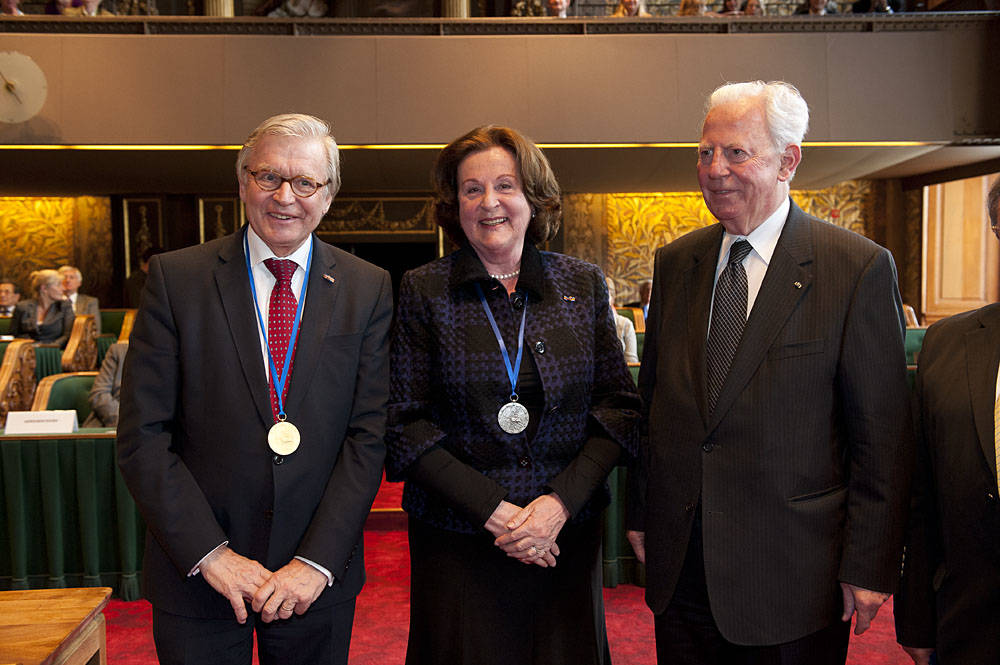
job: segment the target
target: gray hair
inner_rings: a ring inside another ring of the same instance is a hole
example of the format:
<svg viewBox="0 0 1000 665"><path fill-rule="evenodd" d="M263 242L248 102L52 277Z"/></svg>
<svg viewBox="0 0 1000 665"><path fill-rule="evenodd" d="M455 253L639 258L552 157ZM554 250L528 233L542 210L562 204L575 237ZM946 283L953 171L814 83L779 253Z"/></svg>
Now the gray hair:
<svg viewBox="0 0 1000 665"><path fill-rule="evenodd" d="M705 116L718 105L757 98L761 103L764 111L766 124L774 147L781 154L789 144L800 146L808 130L809 116L808 106L795 86L781 81L747 81L749 82L729 83L716 89L710 96L706 106Z"/></svg>
<svg viewBox="0 0 1000 665"><path fill-rule="evenodd" d="M262 136L282 136L306 139L316 139L323 142L327 155L327 177L332 197L336 195L341 185L339 150L330 126L327 122L314 116L303 114L282 114L268 118L251 132L240 151L236 163L237 178L242 182L246 182L246 174L244 169L254 148ZM286 174L292 176L301 174Z"/></svg>
<svg viewBox="0 0 1000 665"><path fill-rule="evenodd" d="M57 271L60 275L64 276L71 273L77 275L78 278L82 280L82 274L80 270L75 266L63 265L58 268Z"/></svg>
<svg viewBox="0 0 1000 665"><path fill-rule="evenodd" d="M987 211L989 216L991 228L998 237L1000 237L1000 209L1000 177L996 177L987 195Z"/></svg>

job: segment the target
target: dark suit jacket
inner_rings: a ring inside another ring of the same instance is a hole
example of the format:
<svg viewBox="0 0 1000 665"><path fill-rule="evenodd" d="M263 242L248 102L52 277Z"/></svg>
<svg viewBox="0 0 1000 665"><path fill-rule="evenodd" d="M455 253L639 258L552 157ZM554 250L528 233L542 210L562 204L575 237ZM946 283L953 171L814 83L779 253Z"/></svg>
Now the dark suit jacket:
<svg viewBox="0 0 1000 665"><path fill-rule="evenodd" d="M40 343L49 343L64 347L68 341L73 327L75 316L72 307L68 301L60 301L54 302L47 311L43 322L39 325L37 321L38 303L33 298L16 303L11 323L11 334L16 337L28 337Z"/></svg>
<svg viewBox="0 0 1000 665"><path fill-rule="evenodd" d="M96 334L101 335L101 319L99 309L99 302L98 298L80 293L78 291L74 310L76 315L92 315L95 317L96 329Z"/></svg>
<svg viewBox="0 0 1000 665"><path fill-rule="evenodd" d="M911 436L903 344L903 317L890 253L863 237L806 215L793 203L713 414L707 409L705 352L714 277L723 230L720 224L693 232L657 250L652 298L639 383L646 413L642 438L645 480L640 476L633 493L630 527L646 531L647 602L656 614L665 610L679 577L699 499L702 506L705 570L712 611L724 638L738 644L774 644L796 639L835 622L843 610L838 579L870 589L892 591L898 576L905 499L904 474Z"/></svg>
<svg viewBox="0 0 1000 665"><path fill-rule="evenodd" d="M118 463L149 530L143 564L144 592L157 608L183 616L232 618L230 604L199 576L186 576L201 558L226 539L233 550L274 571L298 555L326 567L338 580L321 594L315 605L344 601L356 595L364 582L361 531L380 481L385 449L383 439L388 383L388 332L393 309L389 273L314 238L312 266L286 404L288 419L302 434L300 449L285 458L270 453L266 438L273 418L240 231L228 237L153 258L126 358L118 435Z"/></svg>
<svg viewBox="0 0 1000 665"><path fill-rule="evenodd" d="M993 408L1000 353L1000 305L994 304L940 321L928 329L920 354L916 386L916 403L921 424L922 436L914 485L914 502L907 541L904 574L895 604L897 639L908 646L936 647L942 663L988 664L1000 663L1000 506L998 502L994 444Z"/></svg>

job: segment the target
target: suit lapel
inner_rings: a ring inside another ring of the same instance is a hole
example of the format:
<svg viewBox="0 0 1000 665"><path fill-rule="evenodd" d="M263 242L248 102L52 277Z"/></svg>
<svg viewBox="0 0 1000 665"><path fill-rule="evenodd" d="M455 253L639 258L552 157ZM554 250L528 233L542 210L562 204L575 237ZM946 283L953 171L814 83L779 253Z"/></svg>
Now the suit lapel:
<svg viewBox="0 0 1000 665"><path fill-rule="evenodd" d="M288 391L286 410L293 421L313 379L323 348L323 341L334 318L334 311L340 290L345 287L343 274L337 271L335 255L331 248L314 236L311 269L298 337Z"/></svg>
<svg viewBox="0 0 1000 665"><path fill-rule="evenodd" d="M993 415L998 367L1000 361L1000 308L993 307L979 316L982 327L967 334L965 340L969 387L976 428L983 453L995 478L996 468ZM988 358L990 362L983 362L983 358Z"/></svg>
<svg viewBox="0 0 1000 665"><path fill-rule="evenodd" d="M263 422L270 423L273 419L270 403L268 384L265 372L257 322L253 307L253 297L250 291L246 260L242 243L245 231L239 231L228 238L219 253L220 262L213 271L230 332L239 358L244 377L251 392L256 409Z"/></svg>
<svg viewBox="0 0 1000 665"><path fill-rule="evenodd" d="M729 372L722 388L708 427L713 429L732 405L758 368L788 318L811 287L813 273L809 266L813 260L813 250L808 220L803 212L792 201L789 215L769 264Z"/></svg>
<svg viewBox="0 0 1000 665"><path fill-rule="evenodd" d="M713 233L707 235L704 243L693 251L691 265L683 274L683 287L687 300L682 310L688 313L688 323L687 327L689 363L691 368L693 389L704 421L709 422L706 388L706 350L709 316L719 249L723 233L722 225L715 225Z"/></svg>

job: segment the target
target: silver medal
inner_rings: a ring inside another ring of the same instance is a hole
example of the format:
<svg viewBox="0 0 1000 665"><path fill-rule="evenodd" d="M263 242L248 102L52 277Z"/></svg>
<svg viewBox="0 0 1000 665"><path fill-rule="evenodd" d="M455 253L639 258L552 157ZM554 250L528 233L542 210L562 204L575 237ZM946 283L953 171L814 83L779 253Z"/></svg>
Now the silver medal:
<svg viewBox="0 0 1000 665"><path fill-rule="evenodd" d="M271 450L278 455L289 455L298 449L300 442L300 434L297 428L289 422L285 421L278 421L270 429L268 433L268 443Z"/></svg>
<svg viewBox="0 0 1000 665"><path fill-rule="evenodd" d="M501 407L498 413L498 423L502 430L510 434L517 434L522 432L526 429L529 419L529 414L526 408L522 404L512 401Z"/></svg>

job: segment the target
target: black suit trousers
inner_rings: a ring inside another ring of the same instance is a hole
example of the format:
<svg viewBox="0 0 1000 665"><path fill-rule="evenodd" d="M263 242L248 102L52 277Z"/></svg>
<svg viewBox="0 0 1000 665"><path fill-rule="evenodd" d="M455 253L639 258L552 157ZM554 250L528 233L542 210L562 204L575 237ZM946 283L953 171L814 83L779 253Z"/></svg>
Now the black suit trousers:
<svg viewBox="0 0 1000 665"><path fill-rule="evenodd" d="M654 622L656 641L657 663L664 665L845 665L848 647L850 622L838 622L818 631L788 643L766 646L744 646L729 642L721 634L712 615L705 576L700 505L695 518L681 574L670 602L664 612L655 616Z"/></svg>
<svg viewBox="0 0 1000 665"><path fill-rule="evenodd" d="M160 665L249 665L252 661L253 637L256 632L259 665L347 665L355 608L355 597L341 603L310 609L303 615L294 615L289 619L264 623L258 614L251 612L245 624L239 624L234 619L211 619L184 617L153 608L153 635Z"/></svg>

